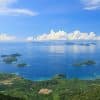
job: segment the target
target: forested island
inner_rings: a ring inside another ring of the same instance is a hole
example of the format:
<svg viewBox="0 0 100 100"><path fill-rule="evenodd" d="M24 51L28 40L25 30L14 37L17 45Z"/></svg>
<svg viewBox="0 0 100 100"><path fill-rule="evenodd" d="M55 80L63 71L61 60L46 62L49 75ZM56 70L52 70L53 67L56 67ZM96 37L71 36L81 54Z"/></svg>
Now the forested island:
<svg viewBox="0 0 100 100"><path fill-rule="evenodd" d="M34 81L28 80L14 74L7 74L1 73L0 76L0 100L100 100L100 81L99 79L95 80L85 80L71 79L67 79L65 75L61 74L59 74L55 76L51 79L50 80L38 81Z"/></svg>
<svg viewBox="0 0 100 100"><path fill-rule="evenodd" d="M18 64L19 59L22 55L18 53L14 53L14 54L5 55L1 55L1 59L3 63L12 65L13 63L18 67L26 67L27 65L27 64L23 62L19 63Z"/></svg>

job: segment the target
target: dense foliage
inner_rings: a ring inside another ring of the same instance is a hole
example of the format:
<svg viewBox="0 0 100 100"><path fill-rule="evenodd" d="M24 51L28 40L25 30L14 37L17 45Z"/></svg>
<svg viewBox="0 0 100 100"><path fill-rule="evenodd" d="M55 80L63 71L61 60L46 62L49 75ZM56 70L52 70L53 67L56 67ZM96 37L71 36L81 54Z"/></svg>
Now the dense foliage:
<svg viewBox="0 0 100 100"><path fill-rule="evenodd" d="M56 75L53 79L44 81L33 81L27 80L18 76L17 76L13 74L0 74L0 100L100 100L100 80L86 80L70 79L72 80L65 79L65 76L61 74L60 75ZM44 88L49 89L53 91L49 94L39 94L40 89L46 89ZM14 99L11 99L12 98Z"/></svg>
<svg viewBox="0 0 100 100"><path fill-rule="evenodd" d="M0 100L24 100L24 99L17 97L13 97L9 95L6 95L0 94Z"/></svg>

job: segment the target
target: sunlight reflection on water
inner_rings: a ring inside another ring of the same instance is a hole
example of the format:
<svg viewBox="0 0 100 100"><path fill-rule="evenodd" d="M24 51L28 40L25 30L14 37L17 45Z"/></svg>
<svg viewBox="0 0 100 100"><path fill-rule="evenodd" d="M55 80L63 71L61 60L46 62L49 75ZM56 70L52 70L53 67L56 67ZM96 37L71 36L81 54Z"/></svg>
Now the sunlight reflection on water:
<svg viewBox="0 0 100 100"><path fill-rule="evenodd" d="M65 46L61 45L58 45L56 46L53 45L48 47L48 51L52 53L64 53L65 51Z"/></svg>

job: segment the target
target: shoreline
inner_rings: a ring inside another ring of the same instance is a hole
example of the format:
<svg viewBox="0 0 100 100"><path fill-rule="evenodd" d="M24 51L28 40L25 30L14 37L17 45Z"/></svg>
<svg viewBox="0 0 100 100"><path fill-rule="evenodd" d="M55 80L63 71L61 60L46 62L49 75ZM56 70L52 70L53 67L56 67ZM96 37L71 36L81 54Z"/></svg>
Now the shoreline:
<svg viewBox="0 0 100 100"><path fill-rule="evenodd" d="M51 80L39 81L34 81L28 80L14 74L0 74L0 95L1 93L3 97L2 98L5 98L5 95L8 99L8 97L12 98L17 98L17 100L66 100L66 97L69 100L97 100L100 96L100 79L96 80L83 80L73 79L71 80L65 79L65 76L61 74L54 76ZM5 100L9 100L7 99L2 99ZM13 100L15 99L11 99ZM1 98L1 95L0 97ZM92 96L92 99L91 98ZM89 99L86 99L87 98Z"/></svg>

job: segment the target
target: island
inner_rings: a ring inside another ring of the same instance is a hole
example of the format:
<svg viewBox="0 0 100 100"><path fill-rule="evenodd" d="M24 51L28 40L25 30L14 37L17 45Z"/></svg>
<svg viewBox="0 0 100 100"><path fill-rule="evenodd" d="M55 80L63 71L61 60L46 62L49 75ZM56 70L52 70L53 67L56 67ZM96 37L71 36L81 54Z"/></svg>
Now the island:
<svg viewBox="0 0 100 100"><path fill-rule="evenodd" d="M26 67L28 65L25 63L20 63L16 65L19 67Z"/></svg>
<svg viewBox="0 0 100 100"><path fill-rule="evenodd" d="M8 56L3 58L3 62L5 62L7 64L11 64L15 62L17 62L18 59L16 57L12 56Z"/></svg>
<svg viewBox="0 0 100 100"><path fill-rule="evenodd" d="M19 57L22 56L22 55L18 53L14 53L14 54L5 55L1 55L2 61L6 64L11 64L16 63L14 64L18 67L26 67L28 65L26 63L20 62L19 64ZM21 60L21 59L20 58L20 60Z"/></svg>
<svg viewBox="0 0 100 100"><path fill-rule="evenodd" d="M11 64L18 61L18 57L22 56L18 53L14 53L16 54L3 55L1 55L2 61L7 64Z"/></svg>
<svg viewBox="0 0 100 100"><path fill-rule="evenodd" d="M81 42L77 42L73 41L75 42L66 42L66 45L70 45L83 46L95 46L97 44L94 42L83 42L79 41Z"/></svg>
<svg viewBox="0 0 100 100"><path fill-rule="evenodd" d="M97 63L93 60L87 60L79 62L73 64L73 66L86 66L95 65Z"/></svg>
<svg viewBox="0 0 100 100"><path fill-rule="evenodd" d="M5 55L1 55L2 58L7 57L20 57L22 55L18 53L14 53L14 54Z"/></svg>

